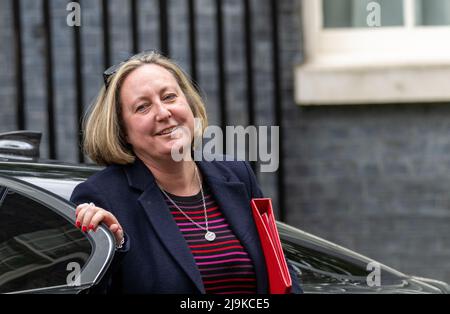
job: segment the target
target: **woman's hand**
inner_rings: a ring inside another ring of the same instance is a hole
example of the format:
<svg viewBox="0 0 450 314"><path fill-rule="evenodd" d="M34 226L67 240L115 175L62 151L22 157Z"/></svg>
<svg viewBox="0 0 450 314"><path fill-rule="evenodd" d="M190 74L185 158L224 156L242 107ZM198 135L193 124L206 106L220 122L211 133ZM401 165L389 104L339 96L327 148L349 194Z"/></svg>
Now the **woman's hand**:
<svg viewBox="0 0 450 314"><path fill-rule="evenodd" d="M77 206L76 211L76 226L84 232L91 230L96 231L99 224L103 222L110 230L114 234L117 244L121 244L124 236L123 229L115 216L111 213L103 208L97 207L92 203L85 203Z"/></svg>

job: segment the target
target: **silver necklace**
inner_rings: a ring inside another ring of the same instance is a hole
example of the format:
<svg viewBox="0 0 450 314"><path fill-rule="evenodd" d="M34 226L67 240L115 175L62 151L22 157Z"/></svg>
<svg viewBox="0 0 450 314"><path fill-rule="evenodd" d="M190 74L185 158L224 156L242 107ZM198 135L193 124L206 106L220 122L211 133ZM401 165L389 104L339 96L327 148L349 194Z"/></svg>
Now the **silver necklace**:
<svg viewBox="0 0 450 314"><path fill-rule="evenodd" d="M172 200L162 187L158 184L158 185L163 193L175 207L176 209L182 213L185 217L199 228L205 231L206 231L205 238L208 241L214 241L216 237L215 233L209 230L208 220L204 195L202 185L197 171L197 167L195 165L194 171L195 169L195 174L198 180L202 197L204 212L205 220L205 224L206 228L202 226L190 218L184 211L180 209L176 203Z"/></svg>

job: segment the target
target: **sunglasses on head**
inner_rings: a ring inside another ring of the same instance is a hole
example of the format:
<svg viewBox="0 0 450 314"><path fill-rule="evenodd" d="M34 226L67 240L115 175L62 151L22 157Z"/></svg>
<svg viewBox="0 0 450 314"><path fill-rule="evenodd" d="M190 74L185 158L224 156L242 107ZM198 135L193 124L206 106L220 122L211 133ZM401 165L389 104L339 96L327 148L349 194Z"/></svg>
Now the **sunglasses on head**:
<svg viewBox="0 0 450 314"><path fill-rule="evenodd" d="M113 75L119 70L122 65L129 61L134 59L138 59L147 55L154 54L160 54L154 49L150 49L152 50L145 50L139 53L130 56L121 62L110 67L103 72L103 76L105 87L106 88L108 87L109 83L109 78Z"/></svg>

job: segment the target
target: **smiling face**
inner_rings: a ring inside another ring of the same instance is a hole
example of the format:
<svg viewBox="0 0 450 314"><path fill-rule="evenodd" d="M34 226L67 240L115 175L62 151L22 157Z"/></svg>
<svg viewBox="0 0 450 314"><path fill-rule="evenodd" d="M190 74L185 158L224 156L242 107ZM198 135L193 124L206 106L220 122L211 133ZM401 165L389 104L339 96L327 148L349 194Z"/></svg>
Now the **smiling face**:
<svg viewBox="0 0 450 314"><path fill-rule="evenodd" d="M190 147L194 128L194 116L186 98L175 78L167 69L155 64L144 64L131 72L125 79L120 90L121 109L125 135L127 142L132 145L134 153L141 159L159 160L171 158L171 148Z"/></svg>

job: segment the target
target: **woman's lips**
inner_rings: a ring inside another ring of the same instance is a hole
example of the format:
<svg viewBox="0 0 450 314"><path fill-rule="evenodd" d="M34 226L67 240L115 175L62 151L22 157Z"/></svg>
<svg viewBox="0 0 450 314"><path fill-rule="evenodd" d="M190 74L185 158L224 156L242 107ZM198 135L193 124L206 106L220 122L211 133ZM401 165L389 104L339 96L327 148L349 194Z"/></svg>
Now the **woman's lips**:
<svg viewBox="0 0 450 314"><path fill-rule="evenodd" d="M156 134L156 135L160 136L169 135L175 131L178 127L179 126L173 126L175 127L171 127L164 130Z"/></svg>

